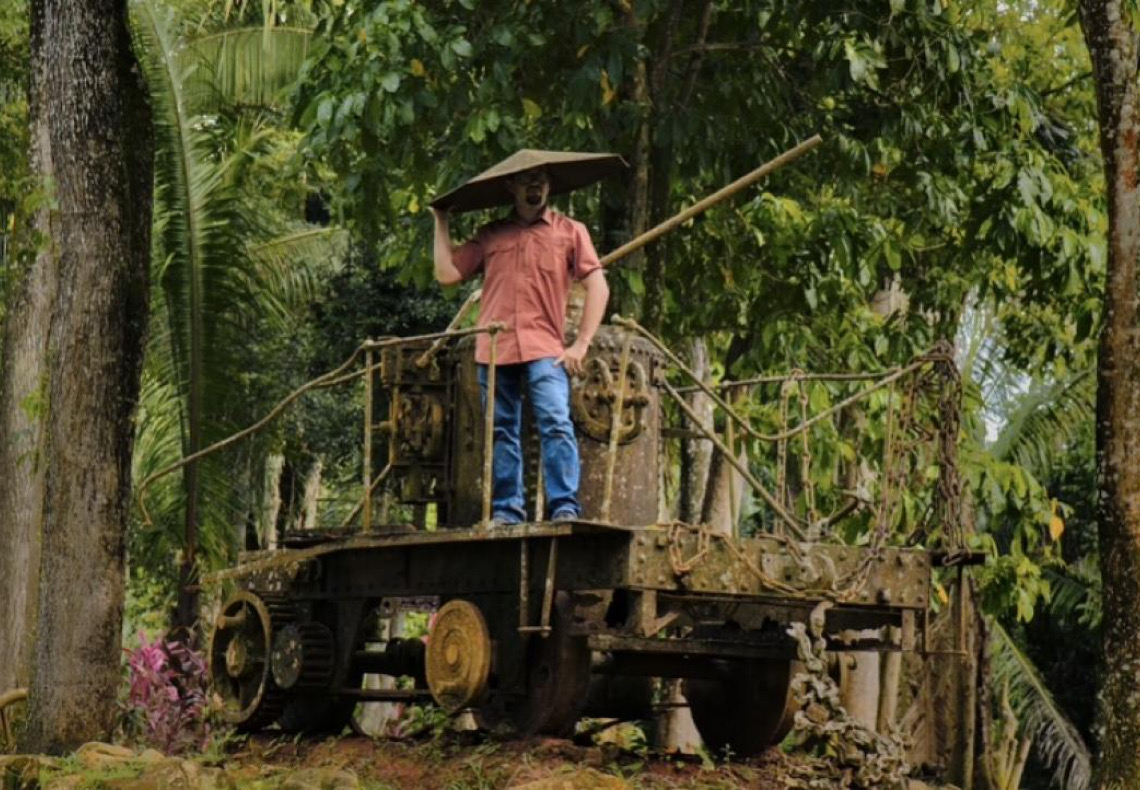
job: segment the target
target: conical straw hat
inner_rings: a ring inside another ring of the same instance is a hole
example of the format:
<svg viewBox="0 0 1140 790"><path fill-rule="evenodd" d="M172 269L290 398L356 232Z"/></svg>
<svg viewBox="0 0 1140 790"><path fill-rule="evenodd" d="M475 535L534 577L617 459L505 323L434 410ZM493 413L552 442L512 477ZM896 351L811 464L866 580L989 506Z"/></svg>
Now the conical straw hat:
<svg viewBox="0 0 1140 790"><path fill-rule="evenodd" d="M550 194L555 195L569 192L592 184L608 176L622 171L627 165L618 154L549 151L530 149L522 149L459 187L434 200L431 206L457 213L511 204L513 201L505 186L506 179L511 175L541 166L546 168L550 181Z"/></svg>

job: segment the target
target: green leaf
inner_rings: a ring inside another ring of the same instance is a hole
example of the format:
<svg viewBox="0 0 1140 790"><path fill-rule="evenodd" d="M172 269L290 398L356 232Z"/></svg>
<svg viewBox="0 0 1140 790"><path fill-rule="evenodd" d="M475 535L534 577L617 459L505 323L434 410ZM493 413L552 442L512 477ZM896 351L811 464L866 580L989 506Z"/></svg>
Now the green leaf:
<svg viewBox="0 0 1140 790"><path fill-rule="evenodd" d="M644 296L645 290L644 280L642 274L638 269L627 269L627 281L631 290L636 296L640 297Z"/></svg>
<svg viewBox="0 0 1140 790"><path fill-rule="evenodd" d="M522 102L525 116L528 121L534 121L541 117L542 113L541 107L535 102L527 98L523 98Z"/></svg>
<svg viewBox="0 0 1140 790"><path fill-rule="evenodd" d="M398 90L401 83L401 75L396 72L387 72L381 79L380 83L382 88L387 92L394 93Z"/></svg>
<svg viewBox="0 0 1140 790"><path fill-rule="evenodd" d="M473 52L472 45L465 39L462 38L454 40L451 44L451 49L458 55L464 58L468 58L472 56Z"/></svg>

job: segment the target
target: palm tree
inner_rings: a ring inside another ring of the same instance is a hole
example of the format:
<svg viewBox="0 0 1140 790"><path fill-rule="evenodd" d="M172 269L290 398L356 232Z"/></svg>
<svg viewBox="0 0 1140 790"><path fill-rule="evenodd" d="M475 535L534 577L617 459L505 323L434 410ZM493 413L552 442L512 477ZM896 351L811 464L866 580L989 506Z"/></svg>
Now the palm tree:
<svg viewBox="0 0 1140 790"><path fill-rule="evenodd" d="M192 455L228 431L256 406L243 383L245 371L257 362L251 355L251 338L287 325L296 309L317 291L318 272L340 258L344 239L334 230L263 220L246 203L241 187L245 169L270 141L274 130L258 110L270 105L294 80L308 51L309 30L263 26L196 35L175 10L156 0L137 0L132 7L141 61L151 90L155 121L155 226L152 265L153 307L140 432L138 473L144 476L164 461L173 460L171 436L176 434L182 457ZM179 497L168 491L157 498L165 508L156 513L168 530L180 512L182 525L179 595L175 624L189 628L197 618L197 597L194 588L202 529L207 526L207 547L214 558L225 557L235 522L243 517L233 482L236 465L207 459L185 466Z"/></svg>
<svg viewBox="0 0 1140 790"><path fill-rule="evenodd" d="M983 406L984 442L991 457L998 462L1016 464L1039 480L1047 479L1059 458L1076 447L1094 414L1095 379L1091 365L1051 378L1025 376L1004 362L1002 355L1000 308L972 305L964 321L963 377L971 380ZM991 687L1005 690L1023 737L1031 739L1038 760L1051 771L1058 787L1086 790L1091 782L1091 752L1083 737L1044 681L1043 675L1016 639L996 617L986 618L992 674ZM1072 573L1049 568L1044 571L1053 588L1048 614L1059 617L1085 605L1090 598L1088 585Z"/></svg>

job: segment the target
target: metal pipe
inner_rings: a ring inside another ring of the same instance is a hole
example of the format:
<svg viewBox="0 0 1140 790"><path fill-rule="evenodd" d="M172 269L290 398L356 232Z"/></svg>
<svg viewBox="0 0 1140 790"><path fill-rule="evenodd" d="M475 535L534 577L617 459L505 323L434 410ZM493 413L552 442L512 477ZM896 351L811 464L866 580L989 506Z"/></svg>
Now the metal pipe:
<svg viewBox="0 0 1140 790"><path fill-rule="evenodd" d="M392 469L392 465L388 463L382 471L372 480L366 493L366 497L371 497L374 493L376 489L388 476ZM365 500L363 499L357 503L349 514L342 522L340 526L342 529L348 527L359 512ZM386 508L381 511L381 523L386 523L387 519L387 513Z"/></svg>
<svg viewBox="0 0 1140 790"><path fill-rule="evenodd" d="M481 289L476 289L463 304L446 328L446 332L453 332L457 330L459 324L464 320L481 297ZM427 367L437 354L439 350L448 339L448 337L441 337L433 341L432 345L415 360L415 366L420 369Z"/></svg>
<svg viewBox="0 0 1140 790"><path fill-rule="evenodd" d="M615 315L611 321L624 328L632 328L651 342L671 363L692 380L697 387L708 396L751 437L758 440L773 443L785 438L796 436L824 419L865 398L875 391L889 385L904 376L936 360L933 355L927 354L896 370L870 387L843 400L798 425L794 428L774 434L763 434L755 430L749 422L738 414L713 388L706 384L655 336L634 320Z"/></svg>
<svg viewBox="0 0 1140 790"><path fill-rule="evenodd" d="M494 322L486 326L448 332L434 333L411 337L367 342L358 347L348 359L338 367L299 387L279 402L262 418L252 425L153 473L139 484L137 498L144 523L149 526L153 524L145 503L145 492L156 480L202 458L217 452L259 431L272 422L290 405L308 391L328 386L341 379L344 373L357 358L361 351L442 338L484 333L493 334L506 328L502 322ZM348 375L344 380L353 377Z"/></svg>
<svg viewBox="0 0 1140 790"><path fill-rule="evenodd" d="M728 449L715 433L706 429L700 422L699 418L678 392L666 381L662 381L662 386L689 418L714 445L717 450L723 454L728 461L745 479L761 497L789 527L799 539L803 540L803 533L796 519L779 503L775 499L752 474Z"/></svg>
<svg viewBox="0 0 1140 790"><path fill-rule="evenodd" d="M416 336L392 338L374 341L368 341L361 346L362 350L386 348L394 346L405 345L431 340L465 336L475 334L494 334L506 328L505 324L501 322L494 322L486 326L424 334Z"/></svg>
<svg viewBox="0 0 1140 790"><path fill-rule="evenodd" d="M709 385L713 390L723 390L765 384L781 383L793 379L804 381L843 382L876 380L896 372L897 367L884 370L855 373L805 373L791 372L783 374L771 374L730 381L725 381ZM700 390L697 385L678 387L678 392L686 394Z"/></svg>
<svg viewBox="0 0 1140 790"><path fill-rule="evenodd" d="M553 536L550 540L550 545L541 614L540 626L544 638L550 634L550 621L554 596L555 578L557 562L557 549L558 539Z"/></svg>
<svg viewBox="0 0 1140 790"><path fill-rule="evenodd" d="M371 517L372 513L371 502L372 458L372 434L374 418L373 399L374 378L373 357L373 351L370 349L365 352L365 376L363 448L363 481L364 493L362 503L362 529L365 533L371 530Z"/></svg>
<svg viewBox="0 0 1140 790"><path fill-rule="evenodd" d="M497 331L490 333L489 363L487 373L487 400L485 408L484 437L484 454L483 477L482 526L485 530L491 527L491 503L493 484L494 419L496 391L496 359Z"/></svg>
<svg viewBox="0 0 1140 790"><path fill-rule="evenodd" d="M518 627L522 629L528 627L529 615L529 596L528 541L525 537L520 543L520 577L519 600L519 620Z"/></svg>

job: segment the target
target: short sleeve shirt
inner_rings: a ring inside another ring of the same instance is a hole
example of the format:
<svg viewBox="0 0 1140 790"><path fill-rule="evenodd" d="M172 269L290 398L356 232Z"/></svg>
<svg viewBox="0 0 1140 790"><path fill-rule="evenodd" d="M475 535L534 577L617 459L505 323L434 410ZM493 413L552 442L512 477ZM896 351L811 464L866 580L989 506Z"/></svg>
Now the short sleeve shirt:
<svg viewBox="0 0 1140 790"><path fill-rule="evenodd" d="M580 280L602 267L585 225L548 208L529 224L515 215L486 225L469 241L453 251L453 262L465 280L482 273L484 278L480 319L480 326L499 321L508 327L496 337L496 364L512 364L561 355L564 348L563 333L565 316L571 282ZM490 339L486 334L477 336L476 362L489 364Z"/></svg>

